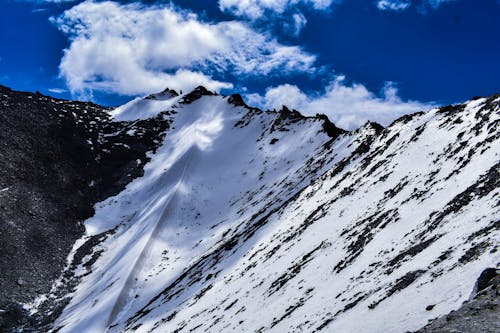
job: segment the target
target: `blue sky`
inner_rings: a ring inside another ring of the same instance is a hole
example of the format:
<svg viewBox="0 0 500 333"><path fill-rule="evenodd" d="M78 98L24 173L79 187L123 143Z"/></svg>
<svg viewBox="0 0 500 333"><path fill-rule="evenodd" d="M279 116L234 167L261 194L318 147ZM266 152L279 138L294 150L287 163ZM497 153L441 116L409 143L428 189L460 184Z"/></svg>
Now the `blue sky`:
<svg viewBox="0 0 500 333"><path fill-rule="evenodd" d="M311 114L322 111L343 127L355 128L368 119L388 123L399 115L442 104L459 102L477 95L487 95L499 92L500 62L500 2L496 0L374 0L181 0L169 2L45 1L14 1L0 0L0 83L21 90L36 91L62 98L90 99L105 105L117 105L138 96L158 91L167 86L187 90L199 84L224 93L241 92L249 103L266 108L273 108L285 104Z"/></svg>

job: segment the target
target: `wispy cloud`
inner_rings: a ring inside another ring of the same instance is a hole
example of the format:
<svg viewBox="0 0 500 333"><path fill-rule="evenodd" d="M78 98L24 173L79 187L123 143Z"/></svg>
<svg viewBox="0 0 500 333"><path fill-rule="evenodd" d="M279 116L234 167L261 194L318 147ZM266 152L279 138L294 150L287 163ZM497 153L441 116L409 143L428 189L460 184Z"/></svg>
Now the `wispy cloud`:
<svg viewBox="0 0 500 333"><path fill-rule="evenodd" d="M363 85L358 83L347 84L344 76L336 76L323 92L309 95L294 85L285 84L275 87L268 88L264 96L256 94L250 94L246 96L248 103L270 109L280 109L282 105L297 109L307 115L313 115L317 113L325 113L337 126L347 129L356 129L367 121L375 121L387 125L399 116L428 109L435 106L431 103L423 103L416 101L406 101L399 97L397 87L391 82L386 83L379 95L371 92Z"/></svg>
<svg viewBox="0 0 500 333"><path fill-rule="evenodd" d="M307 20L305 16L301 13L297 13L292 15L292 24L289 25L291 31L294 36L298 36L307 23Z"/></svg>
<svg viewBox="0 0 500 333"><path fill-rule="evenodd" d="M398 12L406 10L412 6L412 0L378 0L376 4L377 8L381 10L390 11L394 11ZM416 7L418 12L425 14L429 8L432 9L437 9L440 5L444 3L456 1L457 0L421 0L416 2Z"/></svg>
<svg viewBox="0 0 500 333"><path fill-rule="evenodd" d="M435 8L439 7L440 5L444 3L456 1L457 0L427 0L423 1L424 5L426 3L432 7Z"/></svg>
<svg viewBox="0 0 500 333"><path fill-rule="evenodd" d="M411 5L411 1L409 0L379 0L377 3L377 8L381 10L385 10L400 11L408 9Z"/></svg>
<svg viewBox="0 0 500 333"><path fill-rule="evenodd" d="M220 11L230 13L237 17L253 22L260 22L264 21L271 25L283 26L285 32L297 37L305 26L307 22L306 16L304 14L305 11L319 11L328 12L334 4L339 4L344 0L276 0L272 1L266 0L218 0Z"/></svg>
<svg viewBox="0 0 500 333"><path fill-rule="evenodd" d="M40 4L44 3L49 4L54 4L69 3L76 2L80 0L15 0L21 2L21 1L28 2L40 3Z"/></svg>
<svg viewBox="0 0 500 333"><path fill-rule="evenodd" d="M57 94L61 94L67 92L67 90L66 89L58 88L48 88L50 89L46 89L50 92Z"/></svg>
<svg viewBox="0 0 500 333"><path fill-rule="evenodd" d="M66 81L71 91L76 92L97 89L127 95L147 93L169 86L175 89L188 89L201 83L214 90L232 87L230 83L212 79L211 74L222 74L229 71L236 74L252 76L267 75L278 72L282 75L288 73L306 73L314 71L315 56L304 51L300 47L283 45L271 36L257 32L245 24L235 21L208 23L201 20L196 14L168 5L157 5L149 6L137 3L123 5L113 2L98 2L86 1L68 10L58 17L52 19L59 29L69 36L71 43L64 53L60 66L60 74Z"/></svg>
<svg viewBox="0 0 500 333"><path fill-rule="evenodd" d="M285 12L298 5L307 6L315 10L326 10L335 2L341 2L338 0L276 0L272 1L266 0L219 0L219 6L221 10L232 13L237 16L246 17L250 19L258 19L267 13L272 12L270 13L282 14Z"/></svg>

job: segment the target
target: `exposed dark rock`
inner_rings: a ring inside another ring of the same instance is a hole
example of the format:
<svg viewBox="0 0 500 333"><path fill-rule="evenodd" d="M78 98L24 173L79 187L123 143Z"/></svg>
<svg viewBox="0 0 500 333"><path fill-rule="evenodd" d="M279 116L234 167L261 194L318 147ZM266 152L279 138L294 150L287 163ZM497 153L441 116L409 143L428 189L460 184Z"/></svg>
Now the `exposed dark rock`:
<svg viewBox="0 0 500 333"><path fill-rule="evenodd" d="M285 271L283 275L279 276L277 279L272 282L268 291L269 295L271 295L279 290L291 279L298 274L299 274L303 267L314 258L314 254L318 251L325 248L329 246L329 244L325 242L321 242L321 243L309 252L305 254L300 258L298 258L294 264Z"/></svg>
<svg viewBox="0 0 500 333"><path fill-rule="evenodd" d="M279 117L281 120L290 119L301 119L305 117L296 110L291 110L287 107L284 104L279 112Z"/></svg>
<svg viewBox="0 0 500 333"><path fill-rule="evenodd" d="M165 90L159 93L148 95L150 96L145 97L145 99L153 99L170 98L175 97L180 95L173 89L166 88Z"/></svg>
<svg viewBox="0 0 500 333"><path fill-rule="evenodd" d="M491 268L487 268L480 276L476 284L476 293L472 299L466 302L458 309L448 314L435 319L423 328L413 333L469 333L473 332L490 333L496 333L500 332L500 276L497 269Z"/></svg>
<svg viewBox="0 0 500 333"><path fill-rule="evenodd" d="M337 127L330 121L326 115L322 114L317 114L316 117L322 120L323 120L323 128L328 135L334 139L338 137L340 135L346 133L346 131Z"/></svg>
<svg viewBox="0 0 500 333"><path fill-rule="evenodd" d="M397 119L392 122L388 127L392 127L393 125L398 124L400 123L405 124L418 117L424 114L424 112L422 111L414 113L405 115L404 115Z"/></svg>
<svg viewBox="0 0 500 333"><path fill-rule="evenodd" d="M455 105L449 105L441 107L438 112L439 113L445 114L456 113L464 110L465 106L464 104L459 104Z"/></svg>
<svg viewBox="0 0 500 333"><path fill-rule="evenodd" d="M247 107L247 106L242 97L240 94L233 94L228 98L228 102L233 105L236 106Z"/></svg>
<svg viewBox="0 0 500 333"><path fill-rule="evenodd" d="M415 270L417 271L412 271L399 278L387 291L385 296L369 305L369 309L374 309L379 304L383 301L391 296L395 293L400 291L406 288L418 279L422 275L426 272L423 270Z"/></svg>
<svg viewBox="0 0 500 333"><path fill-rule="evenodd" d="M107 108L95 104L61 100L38 94L19 92L0 86L0 190L0 243L2 247L0 254L0 307L4 312L0 314L0 331L9 331L11 325L27 320L17 302L28 302L38 295L49 291L53 282L60 274L66 262L66 258L74 243L84 232L82 221L93 215L93 207L95 203L119 192L134 178L143 175L143 167L148 160L146 153L156 150L170 124L163 116L136 122L112 122Z"/></svg>
<svg viewBox="0 0 500 333"><path fill-rule="evenodd" d="M201 86L196 87L194 90L187 94L183 97L181 103L184 104L190 104L199 99L203 96L207 96L216 95L215 93L208 90L205 87Z"/></svg>
<svg viewBox="0 0 500 333"><path fill-rule="evenodd" d="M432 311L435 306L435 304L430 304L432 305L428 305L426 308L426 311Z"/></svg>
<svg viewBox="0 0 500 333"><path fill-rule="evenodd" d="M478 279L476 283L475 290L476 294L479 293L492 285L492 280L495 278L500 276L500 270L494 269L496 268L486 268L481 274Z"/></svg>

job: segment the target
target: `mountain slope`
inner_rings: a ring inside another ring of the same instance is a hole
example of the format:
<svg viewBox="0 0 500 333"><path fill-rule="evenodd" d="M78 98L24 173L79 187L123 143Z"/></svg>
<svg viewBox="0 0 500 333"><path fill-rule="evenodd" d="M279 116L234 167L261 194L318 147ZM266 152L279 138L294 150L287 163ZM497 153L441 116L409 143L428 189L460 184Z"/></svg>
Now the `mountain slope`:
<svg viewBox="0 0 500 333"><path fill-rule="evenodd" d="M16 247L16 255L2 254L0 330L78 332L216 332L243 331L302 332L325 331L358 332L402 332L419 329L432 319L459 308L472 292L477 278L485 268L498 266L500 231L498 220L500 95L399 118L386 129L372 122L351 133L335 127L325 116L305 117L295 110L263 111L245 105L240 95L219 96L201 87L181 96L170 90L140 98L111 111L93 104L58 100L38 94L20 93L2 87L0 120L2 149L0 163L1 242ZM458 311L466 315L482 304L489 307L482 318L494 318L496 300L491 286L486 301L482 294ZM49 285L61 270L66 255L74 242L64 270L48 293ZM424 329L444 326L441 319ZM21 312L15 301L26 304ZM454 328L468 325L458 320ZM45 293L30 303L33 295Z"/></svg>
<svg viewBox="0 0 500 333"><path fill-rule="evenodd" d="M357 131L347 132L338 129L323 116L305 117L284 107L280 112L263 111L245 106L239 96L218 96L199 88L186 96L173 94L134 101L112 112L116 120L134 121L134 114L143 119L161 113L171 126L163 142L144 169L144 175L132 181L122 192L99 203L94 216L85 222L86 236L76 243L66 272L55 286L49 303L66 299L56 290L62 285L74 285L71 299L54 324L58 332L104 332L275 331L403 332L420 328L429 320L459 307L468 297L481 270L499 264L498 183L500 96L494 96L400 118L385 129L370 122ZM33 305L33 311L44 312L43 299ZM76 255L83 246L91 252L84 257Z"/></svg>
<svg viewBox="0 0 500 333"><path fill-rule="evenodd" d="M261 209L266 202L257 205L259 198L269 195L267 188L278 188L282 193L276 201L283 201L295 191L294 186L305 182L309 174L324 172L311 162L309 167L296 162L313 153L326 160L334 160L333 156L324 155L321 145L334 140L322 129L328 121L322 118L306 118L286 109L278 113L235 107L219 96L206 96L189 104L183 104L182 111L167 111L174 119L165 142L146 169L144 177L130 184L125 191L96 207L96 215L86 223L89 237L113 228L118 224L129 221L99 246L109 248L95 263L101 267L86 278L79 287L100 298L115 302L112 306L103 303L103 309L91 301L85 311L96 311L91 323L102 325L119 311L122 304L128 304L126 295L119 294L124 290L134 289L135 274L143 270L148 261L154 262L159 260L155 246L161 242L160 232L168 233L182 241L158 252L172 251L177 258L171 269L180 273L189 262L207 250L220 239L228 227L237 223L239 215L249 216ZM279 158L268 159L260 152L265 148ZM255 145L245 145L249 137L262 143ZM90 324L86 322L70 329L77 330ZM272 138L265 138L263 128L271 132ZM194 222L190 228L183 222L191 218ZM296 137L288 135L287 130L298 132ZM113 288L108 288L108 278L113 279ZM91 295L83 294L82 299L93 299ZM218 133L217 144L210 142ZM299 150L297 140L305 142ZM237 122L247 117L250 123ZM200 242L202 235L213 234ZM288 150L289 159L285 159L284 150ZM187 101L192 97L188 95L182 100ZM276 184L269 184L270 176ZM314 142L317 152L311 149ZM246 171L241 169L241 164L246 166ZM331 123L328 132L333 132ZM289 142L274 142L281 139ZM102 293L100 286L108 292Z"/></svg>
<svg viewBox="0 0 500 333"><path fill-rule="evenodd" d="M82 222L94 214L93 205L107 197L119 193L131 179L141 175L143 166L148 160L145 152L154 151L162 139L168 125L160 116L133 122L120 122L110 121L109 109L90 103L61 100L39 94L19 92L0 86L0 321L0 331L7 330L26 319L18 303L25 303L42 293L49 292L52 284L65 266L67 256L76 240L82 236L85 230Z"/></svg>

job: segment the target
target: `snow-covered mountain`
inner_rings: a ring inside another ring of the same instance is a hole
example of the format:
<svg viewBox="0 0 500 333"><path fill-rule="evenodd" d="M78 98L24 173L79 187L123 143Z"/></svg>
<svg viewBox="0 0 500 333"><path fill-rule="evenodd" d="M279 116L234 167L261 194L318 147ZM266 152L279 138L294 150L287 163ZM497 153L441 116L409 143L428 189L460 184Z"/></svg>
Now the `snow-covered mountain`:
<svg viewBox="0 0 500 333"><path fill-rule="evenodd" d="M460 105L450 106L402 117L386 128L371 122L351 133L337 128L325 116L305 117L295 110L265 111L246 106L239 95L219 96L200 87L185 96L169 90L124 105L110 112L114 122L132 124L150 119L169 124L154 150L148 153L143 174L129 182L123 190L95 205L95 214L85 221L85 235L74 244L66 268L50 293L25 306L35 315L57 317L51 329L58 332L402 332L419 329L430 320L458 308L470 295L482 270L500 264L499 185L500 137L500 96L478 98ZM125 127L118 129L134 137L135 130Z"/></svg>

